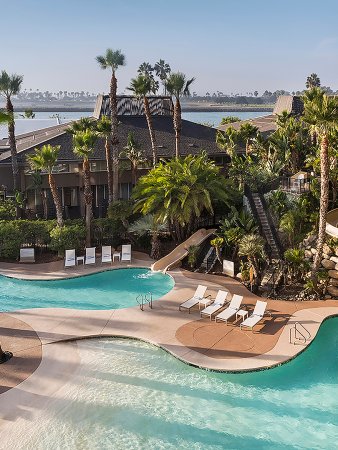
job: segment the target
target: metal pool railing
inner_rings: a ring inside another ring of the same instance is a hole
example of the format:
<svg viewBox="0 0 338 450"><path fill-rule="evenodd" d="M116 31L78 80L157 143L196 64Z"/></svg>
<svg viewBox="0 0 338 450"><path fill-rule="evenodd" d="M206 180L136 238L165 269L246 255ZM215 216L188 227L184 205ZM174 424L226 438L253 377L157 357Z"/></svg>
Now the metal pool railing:
<svg viewBox="0 0 338 450"><path fill-rule="evenodd" d="M136 298L136 302L138 303L141 310L144 311L144 305L148 304L148 305L152 310L153 306L153 301L152 294L153 293L149 292L145 294L139 294Z"/></svg>
<svg viewBox="0 0 338 450"><path fill-rule="evenodd" d="M289 343L292 344L293 342L294 346L297 342L300 343L306 344L307 341L311 339L311 335L309 331L299 322L295 322L291 327L289 333ZM292 336L293 334L293 338L292 340Z"/></svg>

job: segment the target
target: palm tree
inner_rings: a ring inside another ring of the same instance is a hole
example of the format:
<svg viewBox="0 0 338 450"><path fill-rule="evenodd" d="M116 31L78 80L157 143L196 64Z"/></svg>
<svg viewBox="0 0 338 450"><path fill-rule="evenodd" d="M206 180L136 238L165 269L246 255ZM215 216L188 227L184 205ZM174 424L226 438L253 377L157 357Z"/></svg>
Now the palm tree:
<svg viewBox="0 0 338 450"><path fill-rule="evenodd" d="M245 142L246 148L246 154L248 155L250 152L250 148L252 140L253 139L257 137L259 133L259 128L255 126L248 122L241 124L239 131L239 135L241 139Z"/></svg>
<svg viewBox="0 0 338 450"><path fill-rule="evenodd" d="M145 215L152 214L159 223L168 223L169 230L173 238L180 241L191 231L200 215L205 212L213 215L213 206L217 201L227 203L231 195L227 180L219 172L219 168L203 153L198 156L189 155L184 158L176 158L166 163L161 162L147 174L140 178L133 192L133 197L136 202L134 211L139 211Z"/></svg>
<svg viewBox="0 0 338 450"><path fill-rule="evenodd" d="M92 194L90 176L90 169L89 156L93 153L95 144L97 139L97 134L91 130L84 131L80 131L73 136L73 150L75 154L83 159L83 169L84 191L85 208L86 208L85 214L86 228L86 246L90 248L91 240L91 231L92 209Z"/></svg>
<svg viewBox="0 0 338 450"><path fill-rule="evenodd" d="M34 189L40 195L42 208L43 210L43 217L46 221L48 217L48 212L47 199L45 193L42 188L43 182L43 178L41 172L41 170L36 170L31 174L32 182L30 188Z"/></svg>
<svg viewBox="0 0 338 450"><path fill-rule="evenodd" d="M142 217L130 225L128 229L129 232L136 234L140 236L149 235L151 236L151 251L150 255L154 260L159 259L161 255L160 234L167 231L167 225L164 223L162 223L155 219L154 215L149 214Z"/></svg>
<svg viewBox="0 0 338 450"><path fill-rule="evenodd" d="M23 80L23 76L17 75L16 74L10 75L5 71L3 70L0 75L0 94L4 96L6 100L6 110L8 117L8 135L11 154L11 159L13 179L13 185L14 191L17 191L19 187L19 171L17 157L17 153L15 133L14 108L11 99L12 96L18 94L20 90Z"/></svg>
<svg viewBox="0 0 338 450"><path fill-rule="evenodd" d="M155 94L156 92L156 86L153 79L148 76L140 74L135 78L131 80L130 86L128 89L133 92L134 95L139 98L143 98L144 106L144 110L148 126L150 137L152 149L153 160L153 164L155 167L157 158L156 143L155 133L152 121L152 117L150 109L149 102L147 96L152 93Z"/></svg>
<svg viewBox="0 0 338 450"><path fill-rule="evenodd" d="M73 135L73 136L79 132L81 132L89 130L95 131L96 129L96 122L91 118L87 117L83 117L78 120L71 123L71 125L67 128L67 132Z"/></svg>
<svg viewBox="0 0 338 450"><path fill-rule="evenodd" d="M187 80L185 75L180 72L176 72L169 75L166 81L166 88L170 95L174 96L175 100L173 120L175 133L175 138L176 158L180 157L180 138L182 126L181 113L180 96L190 96L190 85L194 82L195 78Z"/></svg>
<svg viewBox="0 0 338 450"><path fill-rule="evenodd" d="M112 72L111 76L109 96L110 98L111 122L111 150L113 174L113 201L118 200L119 194L119 185L118 178L119 180L118 166L119 162L118 157L118 149L117 147L119 142L118 137L118 129L117 106L117 85L116 72L119 67L125 65L125 55L119 50L107 49L105 56L97 56L96 59L102 69L110 68Z"/></svg>
<svg viewBox="0 0 338 450"><path fill-rule="evenodd" d="M260 261L265 258L264 243L264 239L260 236L256 234L247 234L240 240L239 245L238 255L246 257L249 263L252 268L255 281L255 284L259 284L260 278L260 274L259 269Z"/></svg>
<svg viewBox="0 0 338 450"><path fill-rule="evenodd" d="M144 62L139 66L138 71L138 73L145 76L149 76L151 77L154 70L150 63Z"/></svg>
<svg viewBox="0 0 338 450"><path fill-rule="evenodd" d="M43 145L40 149L36 148L34 154L27 157L27 159L30 165L34 170L39 171L46 170L48 173L48 179L54 203L56 211L57 223L59 227L63 227L63 220L61 199L60 198L56 183L55 178L52 173L53 169L56 165L60 149L60 146L54 146L47 144L48 145Z"/></svg>
<svg viewBox="0 0 338 450"><path fill-rule="evenodd" d="M171 71L169 64L167 64L164 60L160 59L159 61L155 63L154 67L154 71L155 71L157 77L159 77L164 86L164 95L168 94L167 93L166 87L166 83L165 82L167 78Z"/></svg>
<svg viewBox="0 0 338 450"><path fill-rule="evenodd" d="M113 203L114 194L113 196L115 190L118 190L118 186L114 186L114 182L118 183L118 179L113 176L112 164L111 147L110 137L111 135L111 120L106 116L102 116L100 120L97 122L96 127L99 136L105 138L105 148L107 169L108 185L108 204Z"/></svg>
<svg viewBox="0 0 338 450"><path fill-rule="evenodd" d="M313 73L311 75L307 77L306 84L306 88L310 90L315 87L320 87L321 83L319 78L317 74Z"/></svg>
<svg viewBox="0 0 338 450"><path fill-rule="evenodd" d="M317 273L322 259L323 247L325 241L326 217L328 211L329 191L329 144L330 132L336 128L338 124L338 103L336 98L330 97L323 93L318 91L318 87L317 90L317 95L312 101L308 101L304 96L304 119L315 131L320 141L320 161L321 183L320 201L319 224L317 247L311 274L313 280L317 280Z"/></svg>
<svg viewBox="0 0 338 450"><path fill-rule="evenodd" d="M146 162L146 158L144 153L140 146L136 140L132 132L129 132L128 135L127 144L124 148L124 150L120 153L120 157L125 157L130 160L131 165L132 183L136 186L137 178L137 170L140 164Z"/></svg>

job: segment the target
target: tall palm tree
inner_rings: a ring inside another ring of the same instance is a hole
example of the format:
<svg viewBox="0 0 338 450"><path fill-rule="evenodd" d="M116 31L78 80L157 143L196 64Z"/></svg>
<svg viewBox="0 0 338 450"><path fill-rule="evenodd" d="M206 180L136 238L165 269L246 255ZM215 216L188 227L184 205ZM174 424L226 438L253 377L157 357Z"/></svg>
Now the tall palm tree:
<svg viewBox="0 0 338 450"><path fill-rule="evenodd" d="M154 67L154 71L155 71L157 77L159 77L161 81L164 86L164 95L167 95L166 84L165 82L167 78L171 71L170 65L166 63L163 59L160 59L159 61L155 63Z"/></svg>
<svg viewBox="0 0 338 450"><path fill-rule="evenodd" d="M137 172L138 166L144 162L146 162L146 158L144 153L140 145L136 140L132 132L129 132L128 135L127 144L124 149L120 154L121 157L125 157L130 160L131 165L132 183L136 186L137 178Z"/></svg>
<svg viewBox="0 0 338 450"><path fill-rule="evenodd" d="M118 129L117 106L117 85L116 72L119 67L125 65L125 55L119 50L107 49L105 56L97 56L96 59L102 69L111 69L112 73L111 75L109 96L110 98L111 122L111 149L113 173L113 201L117 201L119 196L118 187L119 186L118 179L119 174L118 171L118 151L117 147L119 142L118 137Z"/></svg>
<svg viewBox="0 0 338 450"><path fill-rule="evenodd" d="M73 135L78 134L76 133L81 132L89 130L95 131L96 129L96 122L91 118L87 117L83 117L71 123L69 127L67 128L67 132Z"/></svg>
<svg viewBox="0 0 338 450"><path fill-rule="evenodd" d="M0 75L0 94L5 97L6 103L6 111L8 115L8 135L11 154L11 159L13 179L13 183L14 191L17 191L19 187L19 173L17 157L17 151L16 144L15 131L14 108L11 99L13 95L17 95L20 91L23 80L23 76L18 75L14 74L10 75L5 71L3 70Z"/></svg>
<svg viewBox="0 0 338 450"><path fill-rule="evenodd" d="M190 85L194 82L195 78L192 78L187 80L185 75L180 72L176 72L169 75L166 81L166 88L170 95L174 96L175 100L173 120L175 133L175 139L176 157L178 158L180 155L180 139L182 126L180 96L190 96Z"/></svg>
<svg viewBox="0 0 338 450"><path fill-rule="evenodd" d="M111 143L110 139L111 133L111 120L106 116L102 116L96 125L96 129L99 136L105 138L105 149L107 169L108 185L108 204L112 203L114 198L114 191L118 191L118 183L118 178L113 176L112 162L111 149ZM114 186L114 182L117 185Z"/></svg>
<svg viewBox="0 0 338 450"><path fill-rule="evenodd" d="M155 94L157 89L153 79L151 77L140 74L135 78L131 80L130 86L128 89L133 92L134 95L139 98L143 98L144 110L148 126L150 137L152 149L153 160L153 164L155 167L157 158L156 140L149 103L147 96L152 93Z"/></svg>
<svg viewBox="0 0 338 450"><path fill-rule="evenodd" d="M97 134L91 130L84 131L80 131L73 136L73 150L75 154L83 159L83 169L84 191L85 208L86 234L86 246L90 248L91 240L91 231L92 209L92 194L90 176L90 169L89 156L93 153L95 144L97 140Z"/></svg>
<svg viewBox="0 0 338 450"><path fill-rule="evenodd" d="M316 280L322 257L323 251L323 246L325 241L326 217L328 211L329 193L329 144L330 134L338 125L338 103L336 98L329 97L322 92L317 91L317 94L312 101L308 101L304 96L304 120L315 130L320 142L320 161L321 183L320 199L319 226L316 253L312 269L312 279Z"/></svg>
<svg viewBox="0 0 338 450"><path fill-rule="evenodd" d="M306 84L306 88L311 90L312 88L316 87L320 87L321 84L320 79L316 73L312 73L311 75L307 77Z"/></svg>
<svg viewBox="0 0 338 450"><path fill-rule="evenodd" d="M48 145L43 145L40 149L36 148L34 154L28 156L27 159L30 165L34 170L39 171L46 170L48 173L48 179L54 203L56 211L57 221L58 226L62 228L63 224L62 206L59 193L57 189L55 178L52 173L53 169L56 165L60 149L60 146L54 146L47 144Z"/></svg>

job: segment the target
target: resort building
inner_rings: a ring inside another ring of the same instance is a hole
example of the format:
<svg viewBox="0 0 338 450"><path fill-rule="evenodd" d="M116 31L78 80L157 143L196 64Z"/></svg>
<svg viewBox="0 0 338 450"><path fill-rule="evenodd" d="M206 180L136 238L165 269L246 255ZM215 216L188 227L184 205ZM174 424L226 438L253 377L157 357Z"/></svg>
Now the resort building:
<svg viewBox="0 0 338 450"><path fill-rule="evenodd" d="M84 214L82 210L84 203L81 199L83 192L82 162L72 151L72 136L67 131L69 123L47 128L17 136L17 147L20 176L20 190L26 193L26 208L32 212L32 216L41 213L41 193L35 188L31 170L27 161L27 155L34 153L35 149L45 144L60 145L58 164L55 168L56 183L60 191L65 217L74 218L79 217ZM152 151L147 123L143 108L143 101L131 96L118 96L118 151L122 152L127 143L128 134L133 133L135 139L145 153L146 161L138 170L139 177L152 167ZM173 126L173 106L171 97L149 97L150 108L156 136L158 160L172 158L175 154L175 136ZM215 142L216 138L216 129L182 119L181 146L181 155L198 154L203 150L220 165L224 165L227 160L227 155L218 148ZM98 139L94 153L90 158L91 174L91 181L93 193L93 210L96 217L104 216L106 211L108 195L107 190L107 177L104 139ZM0 142L0 187L3 195L9 196L13 194L11 158L8 140L3 138ZM121 157L120 164L120 199L129 199L132 189L132 177L130 161ZM99 95L93 113L93 119L98 119L103 115L110 115L109 96ZM54 217L55 211L48 183L47 176L43 176L42 194L47 197L49 217Z"/></svg>
<svg viewBox="0 0 338 450"><path fill-rule="evenodd" d="M257 127L259 131L262 135L266 137L277 129L276 120L276 115L280 114L285 111L290 114L296 116L301 115L304 109L303 104L301 97L297 96L287 95L279 96L273 110L272 114L267 115L251 119L245 120L218 126L219 131L225 131L227 128L232 127L238 130L242 124L249 123L252 125ZM246 150L243 146L243 152Z"/></svg>

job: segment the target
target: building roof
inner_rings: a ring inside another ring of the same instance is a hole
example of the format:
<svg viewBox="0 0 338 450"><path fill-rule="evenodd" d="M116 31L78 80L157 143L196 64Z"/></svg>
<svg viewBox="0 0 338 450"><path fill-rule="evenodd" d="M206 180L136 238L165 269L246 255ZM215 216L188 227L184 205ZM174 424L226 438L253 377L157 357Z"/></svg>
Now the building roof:
<svg viewBox="0 0 338 450"><path fill-rule="evenodd" d="M45 144L61 145L58 161L74 161L81 160L72 152L72 136L65 131L69 125L60 125L51 128L27 135L18 136L17 144L18 158L19 163L25 163L26 155L34 151L35 147ZM225 153L216 146L216 129L198 124L190 121L182 120L181 145L181 155L193 154L197 154L204 150L209 154L215 155ZM127 143L128 132L132 132L135 138L145 152L147 157L151 158L152 154L151 145L147 123L145 116L129 116L127 115L118 117L119 123L118 131L120 152ZM168 116L153 116L153 123L155 131L157 147L157 153L159 157L172 157L175 153L175 136L173 125L172 117ZM96 160L105 160L105 154L104 139L99 139L91 159ZM10 151L5 151L0 156L0 164L5 164L10 162Z"/></svg>
<svg viewBox="0 0 338 450"><path fill-rule="evenodd" d="M279 114L280 114L284 111L286 111L290 114L297 115L302 114L304 109L304 105L302 100L300 96L282 95L280 96L279 96L275 105L273 112L274 115Z"/></svg>
<svg viewBox="0 0 338 450"><path fill-rule="evenodd" d="M130 95L119 95L117 98L117 114L122 116L129 115L135 116L137 115L144 116L144 103L143 99ZM173 104L170 96L147 96L151 115L165 115L172 116L173 112ZM98 119L103 115L110 116L111 113L110 108L110 99L108 95L98 95L97 98L93 116Z"/></svg>

